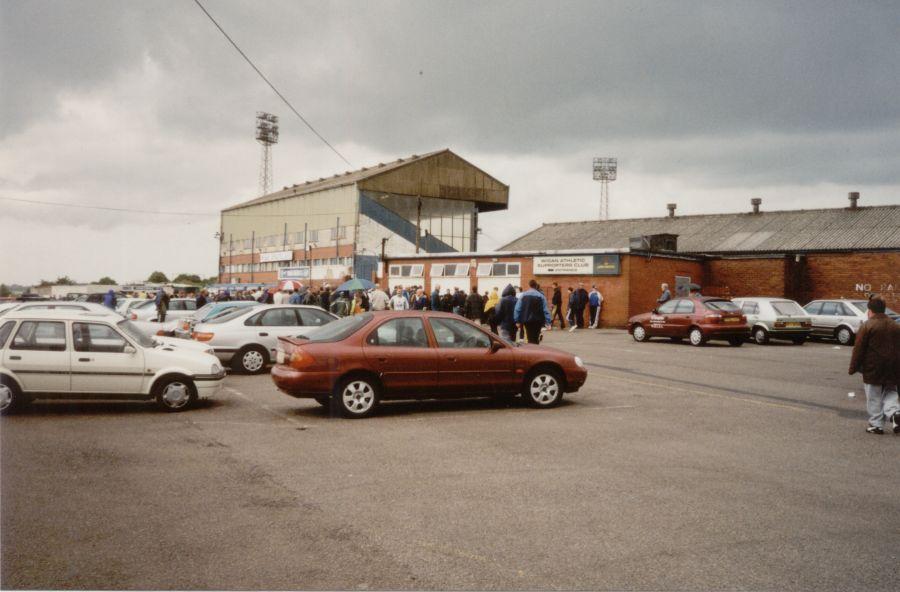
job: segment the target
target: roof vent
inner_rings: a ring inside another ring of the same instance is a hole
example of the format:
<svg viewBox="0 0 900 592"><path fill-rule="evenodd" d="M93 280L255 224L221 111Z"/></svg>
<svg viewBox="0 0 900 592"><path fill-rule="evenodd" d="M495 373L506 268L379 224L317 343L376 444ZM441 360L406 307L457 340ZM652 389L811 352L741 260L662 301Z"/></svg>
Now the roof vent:
<svg viewBox="0 0 900 592"><path fill-rule="evenodd" d="M368 168L367 167L363 167L359 170L364 171L368 170Z"/></svg>
<svg viewBox="0 0 900 592"><path fill-rule="evenodd" d="M308 180L303 184L308 185L313 181Z"/></svg>
<svg viewBox="0 0 900 592"><path fill-rule="evenodd" d="M396 162L399 163L404 162L404 159L402 158L398 158Z"/></svg>
<svg viewBox="0 0 900 592"><path fill-rule="evenodd" d="M283 190L287 190L289 187L287 186L283 186Z"/></svg>
<svg viewBox="0 0 900 592"><path fill-rule="evenodd" d="M386 165L382 162L380 162L378 166L381 167L385 166Z"/></svg>
<svg viewBox="0 0 900 592"><path fill-rule="evenodd" d="M760 212L760 206L762 202L762 198L752 198L751 200L751 204L753 208L753 213L755 214L759 214Z"/></svg>
<svg viewBox="0 0 900 592"><path fill-rule="evenodd" d="M854 210L858 209L859 192L851 192L847 195L850 202L849 209Z"/></svg>
<svg viewBox="0 0 900 592"><path fill-rule="evenodd" d="M317 180L322 181L326 180L322 177L321 177Z"/></svg>
<svg viewBox="0 0 900 592"><path fill-rule="evenodd" d="M413 154L410 158L418 158L419 156L417 154Z"/></svg>
<svg viewBox="0 0 900 592"><path fill-rule="evenodd" d="M345 176L348 175L352 174L351 173L351 171L345 171Z"/></svg>
<svg viewBox="0 0 900 592"><path fill-rule="evenodd" d="M670 203L666 205L668 210L668 215L671 219L675 217L675 212L677 205L676 203Z"/></svg>

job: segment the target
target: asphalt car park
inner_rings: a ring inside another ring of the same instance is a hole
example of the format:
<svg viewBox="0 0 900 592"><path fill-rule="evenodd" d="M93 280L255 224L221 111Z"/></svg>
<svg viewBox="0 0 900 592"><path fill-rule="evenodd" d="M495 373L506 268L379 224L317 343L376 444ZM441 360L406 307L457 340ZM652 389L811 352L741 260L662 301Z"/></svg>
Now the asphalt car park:
<svg viewBox="0 0 900 592"><path fill-rule="evenodd" d="M502 399L387 402L365 422L332 418L320 404L278 393L269 375L230 374L219 397L185 413L168 414L142 403L39 403L0 421L0 551L0 583L4 588L303 589L713 589L894 590L900 548L900 436L865 434L864 398L859 377L845 374L851 350L831 342L747 344L737 349L719 341L700 348L663 341L636 343L623 331L548 332L544 342L580 356L590 371L585 385L555 408L537 410Z"/></svg>

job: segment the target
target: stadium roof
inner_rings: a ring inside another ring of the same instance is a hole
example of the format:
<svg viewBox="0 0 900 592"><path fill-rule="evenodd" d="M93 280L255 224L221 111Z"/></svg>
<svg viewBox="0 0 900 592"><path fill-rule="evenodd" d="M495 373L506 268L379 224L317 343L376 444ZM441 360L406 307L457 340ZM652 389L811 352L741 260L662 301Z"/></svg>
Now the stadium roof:
<svg viewBox="0 0 900 592"><path fill-rule="evenodd" d="M611 220L553 223L545 224L501 247L498 251L513 251L620 248L628 247L630 238L643 235L664 234L678 234L677 252L687 254L712 253L774 253L818 251L900 250L900 206L869 206L871 207L776 211Z"/></svg>

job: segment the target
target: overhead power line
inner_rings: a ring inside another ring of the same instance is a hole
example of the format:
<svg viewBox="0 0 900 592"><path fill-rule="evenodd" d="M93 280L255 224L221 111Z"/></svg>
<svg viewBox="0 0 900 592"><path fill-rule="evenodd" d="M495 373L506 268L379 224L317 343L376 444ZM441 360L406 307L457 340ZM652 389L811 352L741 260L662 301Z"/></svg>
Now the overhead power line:
<svg viewBox="0 0 900 592"><path fill-rule="evenodd" d="M329 148L349 166L353 166L348 159L343 156L324 136L317 131L308 120L302 116L299 112L262 72L236 43L207 10L199 0L193 0L197 5L243 58L272 90L299 119Z"/></svg>

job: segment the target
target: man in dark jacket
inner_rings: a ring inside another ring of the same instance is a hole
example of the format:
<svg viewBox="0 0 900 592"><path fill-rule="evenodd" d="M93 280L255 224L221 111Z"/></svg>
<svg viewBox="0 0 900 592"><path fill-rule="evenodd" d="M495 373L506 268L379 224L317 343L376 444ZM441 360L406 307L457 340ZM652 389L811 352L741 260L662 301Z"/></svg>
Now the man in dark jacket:
<svg viewBox="0 0 900 592"><path fill-rule="evenodd" d="M514 341L516 332L515 315L515 310L517 303L516 292L514 287L509 283L502 292L500 301L495 308L495 321L498 326L500 336L509 341Z"/></svg>
<svg viewBox="0 0 900 592"><path fill-rule="evenodd" d="M482 298L478 293L477 286L473 286L471 291L466 298L465 303L465 317L471 320L481 322L483 311L484 302Z"/></svg>
<svg viewBox="0 0 900 592"><path fill-rule="evenodd" d="M430 302L430 306L431 310L436 311L442 310L441 305L441 300L440 285L435 285L435 286L431 294Z"/></svg>
<svg viewBox="0 0 900 592"><path fill-rule="evenodd" d="M515 322L519 325L524 326L528 343L536 344L540 342L541 328L551 323L551 315L544 295L539 291L537 282L533 278L529 283L529 287L518 300L514 313Z"/></svg>
<svg viewBox="0 0 900 592"><path fill-rule="evenodd" d="M565 329L565 322L562 311L562 299L561 290L557 282L553 282L553 292L551 302L552 307L551 314L551 329L552 327L552 322L558 318L560 325L560 329Z"/></svg>
<svg viewBox="0 0 900 592"><path fill-rule="evenodd" d="M900 382L900 325L885 314L886 306L884 300L876 295L869 299L867 315L868 319L861 327L857 335L850 363L849 374L862 372L869 417L867 432L873 434L883 434L884 421L889 419L894 433L900 433L900 401L898 401L898 382Z"/></svg>
<svg viewBox="0 0 900 592"><path fill-rule="evenodd" d="M196 304L196 309L198 310L207 304L208 300L207 295L208 294L206 290L200 290L195 300Z"/></svg>
<svg viewBox="0 0 900 592"><path fill-rule="evenodd" d="M570 331L576 328L584 328L584 314L589 298L588 292L585 290L583 282L579 282L578 287L574 292L574 297L570 299L572 308L572 314L574 315L575 325Z"/></svg>

